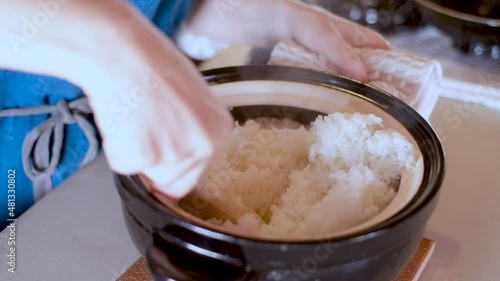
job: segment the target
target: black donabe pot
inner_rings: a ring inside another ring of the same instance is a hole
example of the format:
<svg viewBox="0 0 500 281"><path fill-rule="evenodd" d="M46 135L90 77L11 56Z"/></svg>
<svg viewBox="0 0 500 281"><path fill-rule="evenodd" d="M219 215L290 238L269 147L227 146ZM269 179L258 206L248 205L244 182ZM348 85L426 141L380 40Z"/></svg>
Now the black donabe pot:
<svg viewBox="0 0 500 281"><path fill-rule="evenodd" d="M302 280L333 281L391 281L409 261L420 243L427 222L433 211L438 200L438 192L444 176L445 161L442 147L438 137L426 121L407 105L395 98L370 86L344 78L297 68L274 66L242 66L203 71L206 80L212 85L221 85L238 81L287 81L343 91L354 99L373 105L399 121L414 139L421 151L424 164L423 179L416 195L401 211L381 223L356 233L328 239L308 241L273 241L237 236L217 230L199 220L193 219L174 208L162 204L150 194L139 176L115 175L115 182L122 200L122 208L130 235L136 247L146 259L150 271L156 280L195 280L199 281L212 280L277 280L297 281ZM284 116L304 122L311 122L317 114L312 111L301 111L296 108L258 104L232 108L236 119L273 115L278 111Z"/></svg>

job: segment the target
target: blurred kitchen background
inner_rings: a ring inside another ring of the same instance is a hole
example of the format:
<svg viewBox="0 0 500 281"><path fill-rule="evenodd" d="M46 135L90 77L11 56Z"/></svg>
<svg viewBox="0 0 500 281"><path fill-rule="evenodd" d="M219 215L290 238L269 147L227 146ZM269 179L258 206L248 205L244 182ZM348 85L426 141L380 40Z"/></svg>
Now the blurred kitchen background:
<svg viewBox="0 0 500 281"><path fill-rule="evenodd" d="M373 0L363 0L345 1L339 0L335 1L321 0L304 0L304 2L320 6L336 14L357 22L384 33L391 33L410 28L418 27L423 24L422 15L417 8L415 1L401 0L383 0L379 1Z"/></svg>
<svg viewBox="0 0 500 281"><path fill-rule="evenodd" d="M471 55L485 57L494 60L500 60L500 0L355 0L351 1L335 0L304 0L305 2L323 7L343 17L369 27L386 35L393 35L407 31L422 29L429 25L434 25L452 39L453 46Z"/></svg>
<svg viewBox="0 0 500 281"><path fill-rule="evenodd" d="M443 79L440 89L440 97L479 104L500 111L500 0L311 0L301 0L304 2L322 7L336 14L378 31L388 40L394 50L412 53L418 56L434 59L441 63L443 71ZM200 70L231 65L252 64L266 64L272 50L260 49L251 49L247 46L233 46L215 58L200 65Z"/></svg>

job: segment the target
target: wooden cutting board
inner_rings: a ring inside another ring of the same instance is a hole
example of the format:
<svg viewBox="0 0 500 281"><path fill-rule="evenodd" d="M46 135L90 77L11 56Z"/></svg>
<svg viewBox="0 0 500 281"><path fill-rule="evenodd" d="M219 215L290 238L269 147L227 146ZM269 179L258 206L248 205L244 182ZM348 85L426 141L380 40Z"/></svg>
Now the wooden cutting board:
<svg viewBox="0 0 500 281"><path fill-rule="evenodd" d="M413 258L406 267L399 275L394 281L417 281L431 257L434 250L435 245L435 241L427 238L423 238ZM140 258L125 271L116 281L153 281L146 269L146 264L143 258Z"/></svg>

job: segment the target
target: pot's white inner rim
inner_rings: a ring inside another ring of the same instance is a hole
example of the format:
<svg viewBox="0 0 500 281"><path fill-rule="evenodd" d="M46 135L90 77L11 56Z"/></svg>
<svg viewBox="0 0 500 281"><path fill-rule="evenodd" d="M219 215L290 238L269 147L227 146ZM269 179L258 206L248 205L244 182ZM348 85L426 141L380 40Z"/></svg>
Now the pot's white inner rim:
<svg viewBox="0 0 500 281"><path fill-rule="evenodd" d="M399 189L395 197L387 207L377 215L361 224L343 231L332 233L323 237L316 237L316 239L328 239L352 234L372 227L385 221L399 212L412 200L418 191L423 178L424 165L421 152L412 136L400 123L382 109L360 98L347 94L347 90L334 89L321 86L295 82L275 81L243 81L212 85L213 94L229 107L256 105L272 105L289 106L307 109L325 113L335 113L333 112L372 114L382 118L385 128L391 128L404 135L417 149L417 163L415 168L410 172L403 173ZM207 227L220 232L242 237L261 240L290 241L309 241L311 238L297 239L288 239L284 237L269 238L249 236L238 232L233 232L205 221L176 206L172 201L161 196L154 195L164 204L190 220L194 220Z"/></svg>

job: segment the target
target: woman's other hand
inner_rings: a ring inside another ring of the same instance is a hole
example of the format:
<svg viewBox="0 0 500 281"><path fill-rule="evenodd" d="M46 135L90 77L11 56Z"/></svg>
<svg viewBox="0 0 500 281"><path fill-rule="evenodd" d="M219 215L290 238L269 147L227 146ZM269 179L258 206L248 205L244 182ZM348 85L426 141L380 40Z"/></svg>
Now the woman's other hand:
<svg viewBox="0 0 500 281"><path fill-rule="evenodd" d="M198 34L226 42L239 43L262 47L271 47L281 40L294 40L308 48L329 58L331 62L337 66L342 74L362 81L366 80L366 70L364 65L353 48L371 48L390 49L388 43L377 33L360 25L337 16L323 9L294 0L246 0L230 1L208 0L200 2L198 9L188 23L188 27Z"/></svg>

